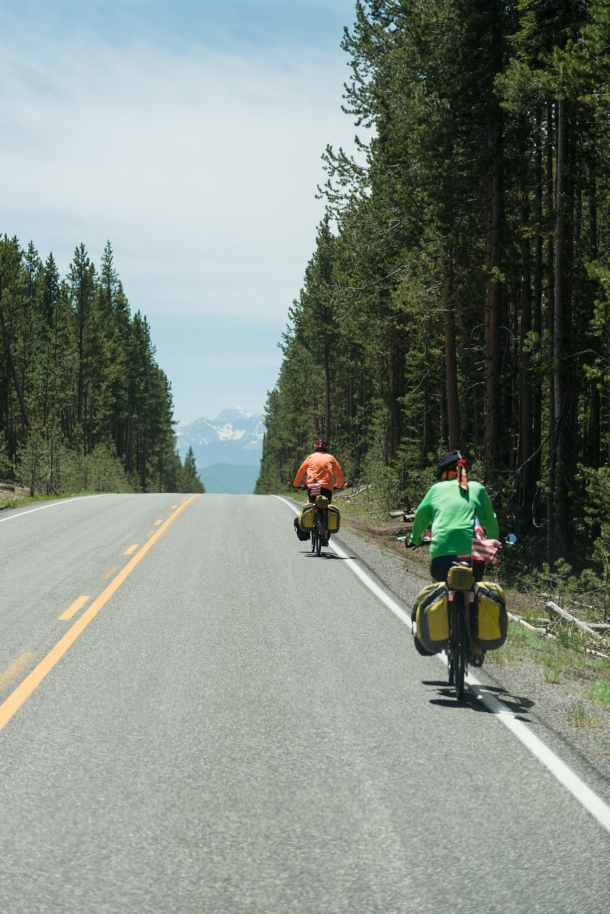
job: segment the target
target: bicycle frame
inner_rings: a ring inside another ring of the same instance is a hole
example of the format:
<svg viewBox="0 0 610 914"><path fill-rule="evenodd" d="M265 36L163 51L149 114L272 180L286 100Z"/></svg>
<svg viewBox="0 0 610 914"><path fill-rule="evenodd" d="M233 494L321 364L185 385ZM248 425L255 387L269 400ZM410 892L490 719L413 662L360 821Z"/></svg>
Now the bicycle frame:
<svg viewBox="0 0 610 914"><path fill-rule="evenodd" d="M453 590L449 589L449 644L447 649L449 684L454 686L457 698L461 701L464 695L471 641L470 608L474 596L473 589Z"/></svg>
<svg viewBox="0 0 610 914"><path fill-rule="evenodd" d="M314 517L311 535L311 543L312 541L311 551L319 556L321 553L322 545L324 540L328 541L328 509L320 508L316 506L314 512Z"/></svg>

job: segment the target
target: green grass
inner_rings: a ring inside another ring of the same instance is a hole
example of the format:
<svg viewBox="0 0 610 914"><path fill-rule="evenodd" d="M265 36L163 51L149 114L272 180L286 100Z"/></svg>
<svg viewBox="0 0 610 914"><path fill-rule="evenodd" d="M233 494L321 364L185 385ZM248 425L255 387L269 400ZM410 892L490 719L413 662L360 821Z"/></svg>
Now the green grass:
<svg viewBox="0 0 610 914"><path fill-rule="evenodd" d="M608 710L610 710L610 681L606 680L598 680L594 685L590 687L587 694L590 699L601 705Z"/></svg>
<svg viewBox="0 0 610 914"><path fill-rule="evenodd" d="M603 728L603 724L599 718L589 712L582 701L576 701L569 710L568 715L568 720L571 726L581 728Z"/></svg>

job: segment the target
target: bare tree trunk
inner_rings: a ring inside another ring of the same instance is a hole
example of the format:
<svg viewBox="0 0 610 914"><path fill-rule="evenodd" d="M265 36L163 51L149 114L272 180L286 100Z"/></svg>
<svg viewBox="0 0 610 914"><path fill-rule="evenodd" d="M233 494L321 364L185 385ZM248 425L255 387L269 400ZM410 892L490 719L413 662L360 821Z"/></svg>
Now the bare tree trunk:
<svg viewBox="0 0 610 914"><path fill-rule="evenodd" d="M565 369L565 320L567 305L567 290L566 211L567 207L566 182L568 163L568 128L567 103L565 99L560 99L557 104L556 204L555 283L555 300L553 330L554 390L556 441L556 478L555 483L556 523L555 536L557 557L565 557L567 549L568 503L567 405L567 383Z"/></svg>
<svg viewBox="0 0 610 914"><path fill-rule="evenodd" d="M457 449L460 442L460 416L457 365L455 314L451 291L450 272L448 268L445 277L445 282L443 290L444 314L444 328L446 384L449 447L450 451Z"/></svg>
<svg viewBox="0 0 610 914"><path fill-rule="evenodd" d="M330 444L331 401L330 390L330 378L329 351L328 340L325 341L324 358L325 384L325 438Z"/></svg>
<svg viewBox="0 0 610 914"><path fill-rule="evenodd" d="M446 382L444 376L441 379L440 404L440 433L441 443L446 446L448 439L448 420L447 409Z"/></svg>
<svg viewBox="0 0 610 914"><path fill-rule="evenodd" d="M501 420L500 397L501 345L500 333L502 310L502 285L498 274L501 266L502 172L501 144L502 140L502 126L499 119L489 126L489 136L493 149L493 160L489 180L490 188L489 211L487 237L487 265L489 276L486 299L484 332L485 340L485 371L486 393L485 440L485 457L488 473L492 479L499 468L500 460L500 434Z"/></svg>
<svg viewBox="0 0 610 914"><path fill-rule="evenodd" d="M398 356L399 349L397 328L393 324L390 335L389 356L389 399L390 421L389 448L389 459L394 458L400 445L401 435L401 424L400 407L398 400L400 393L400 372Z"/></svg>
<svg viewBox="0 0 610 914"><path fill-rule="evenodd" d="M554 525L554 499L556 448L554 377L552 369L549 378L549 473L547 489L547 562L550 568L554 563L555 557ZM553 112L553 103L548 103L547 108L546 176L547 216L550 222L554 209L554 180L553 157L554 121ZM552 240L549 236L547 243L547 327L549 339L550 350L549 354L552 361L553 353L554 294L554 249Z"/></svg>
<svg viewBox="0 0 610 914"><path fill-rule="evenodd" d="M520 354L520 376L519 380L520 394L520 462L522 467L521 492L521 506L524 510L533 501L533 468L531 460L533 448L532 420L533 416L530 380L530 354L527 344L527 338L532 328L531 277L529 241L523 236L521 247L522 277L521 303ZM524 230L527 224L527 209L523 207L521 215L522 229Z"/></svg>
<svg viewBox="0 0 610 914"><path fill-rule="evenodd" d="M354 382L353 369L350 367L350 371L348 387L348 398L347 407L349 431L349 439L350 449L353 447L353 415L354 393Z"/></svg>
<svg viewBox="0 0 610 914"><path fill-rule="evenodd" d="M534 241L533 313L533 331L538 341L537 345L539 348L542 335L542 280L543 258L542 233L542 186L543 178L542 167L541 124L541 112L538 107L536 114L535 192L534 203L534 216L536 224L536 233ZM532 494L534 497L536 485L541 477L542 409L542 396L540 380L536 379L533 385L532 446L534 455L532 463Z"/></svg>

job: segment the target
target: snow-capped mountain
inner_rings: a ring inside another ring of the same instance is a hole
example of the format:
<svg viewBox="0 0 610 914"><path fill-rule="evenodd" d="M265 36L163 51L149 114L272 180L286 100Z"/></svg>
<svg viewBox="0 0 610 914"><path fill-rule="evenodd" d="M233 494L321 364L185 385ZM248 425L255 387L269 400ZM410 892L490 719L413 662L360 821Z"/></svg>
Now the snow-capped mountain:
<svg viewBox="0 0 610 914"><path fill-rule="evenodd" d="M190 445L193 449L198 470L216 463L253 466L259 464L262 454L262 444L264 431L263 416L259 414L251 414L239 409L222 411L213 421L202 417L187 425L179 427L177 431L179 452L183 460Z"/></svg>

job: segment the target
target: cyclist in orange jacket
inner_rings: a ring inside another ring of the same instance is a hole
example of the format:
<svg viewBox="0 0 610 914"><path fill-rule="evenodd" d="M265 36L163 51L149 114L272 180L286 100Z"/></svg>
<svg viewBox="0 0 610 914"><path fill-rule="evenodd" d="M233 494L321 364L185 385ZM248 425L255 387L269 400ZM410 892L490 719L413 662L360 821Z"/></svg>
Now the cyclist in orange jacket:
<svg viewBox="0 0 610 914"><path fill-rule="evenodd" d="M344 479L342 470L336 459L328 453L328 444L324 439L319 439L314 442L314 452L305 459L295 476L293 486L297 489L301 480L306 473L306 486L309 491L309 501L313 502L318 494L322 494L331 502L334 488L342 488Z"/></svg>

